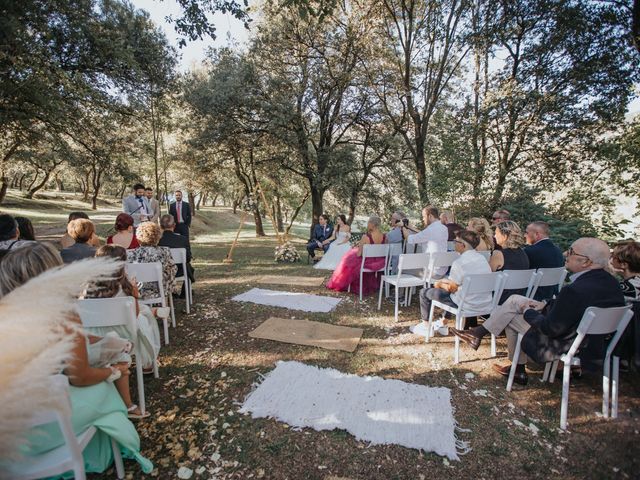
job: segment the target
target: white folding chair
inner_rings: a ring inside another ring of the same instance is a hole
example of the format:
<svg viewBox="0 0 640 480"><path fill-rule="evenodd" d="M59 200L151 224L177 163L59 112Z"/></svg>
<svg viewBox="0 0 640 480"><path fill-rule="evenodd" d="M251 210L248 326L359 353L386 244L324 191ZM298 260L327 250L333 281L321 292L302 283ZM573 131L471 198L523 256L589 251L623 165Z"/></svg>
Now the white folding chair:
<svg viewBox="0 0 640 480"><path fill-rule="evenodd" d="M450 267L457 258L459 258L459 253L455 252L434 252L429 254L430 256L430 262L428 270L428 274L426 284L427 287L433 285L433 283L439 279L443 278L443 276L436 273L438 269L447 267Z"/></svg>
<svg viewBox="0 0 640 480"><path fill-rule="evenodd" d="M488 261L489 261L493 252L486 250L480 250L482 251L478 251L476 252L480 254Z"/></svg>
<svg viewBox="0 0 640 480"><path fill-rule="evenodd" d="M362 260L360 270L359 299L363 301L362 288L363 277L364 273L372 273L376 274L379 272L384 272L387 267L389 255L389 244L364 244L362 250ZM370 269L365 267L366 258L384 258L384 263L379 269ZM350 287L349 285L348 291L350 291Z"/></svg>
<svg viewBox="0 0 640 480"><path fill-rule="evenodd" d="M90 328L125 326L129 334L128 338L134 345L138 345L137 332L138 329L135 308L135 300L131 297L117 297L113 298L85 299L78 301L77 307L78 313L81 319L83 326ZM142 362L137 358L136 365L136 375L138 387L138 400L141 411L144 415L146 406L145 399L143 369ZM154 376L159 379L158 366L154 358L153 367ZM135 347L131 354L137 355Z"/></svg>
<svg viewBox="0 0 640 480"><path fill-rule="evenodd" d="M30 480L61 475L72 470L75 480L85 480L86 476L84 460L82 452L96 433L96 427L92 426L77 436L74 432L71 417L71 406L68 381L67 377L63 375L54 375L49 379L50 384L47 390L50 398L55 400L49 409L37 412L33 415L26 428L33 428L53 422L57 422L65 441L64 445L42 454L13 461L6 465L8 469L8 478L15 480ZM111 443L116 470L117 478L122 479L125 475L123 462L120 450L113 437Z"/></svg>
<svg viewBox="0 0 640 480"><path fill-rule="evenodd" d="M505 276L502 272L493 272L485 274L477 274L469 275L464 278L462 287L459 298L459 304L456 308L437 301L432 301L429 316L429 321L426 339L428 341L432 326L434 311L436 306L456 316L456 329L462 330L464 327L464 322L466 317L480 316L489 315L496 307L504 288ZM468 307L466 300L469 295L476 295L479 294L492 294L492 301L483 310L478 310ZM460 338L455 336L454 362L459 364ZM495 338L492 334L492 352L495 356Z"/></svg>
<svg viewBox="0 0 640 480"><path fill-rule="evenodd" d="M399 297L399 292L401 288L405 288L405 306L409 304L410 290L415 287L425 285L429 263L429 254L421 254L403 254L399 256L398 265L398 271L396 275L390 275L386 274L381 277L381 281L379 293L378 310L381 310L382 295L383 289L387 289L387 297L388 295L388 286L392 284L395 288L395 320L398 321ZM407 270L421 270L421 276L402 273Z"/></svg>
<svg viewBox="0 0 640 480"><path fill-rule="evenodd" d="M565 267L558 267L556 268L540 268L536 271L540 275L535 288L531 293L530 298L534 298L535 295L539 287L557 286L559 291L564 284L566 277L568 273Z"/></svg>
<svg viewBox="0 0 640 480"><path fill-rule="evenodd" d="M164 290L162 274L162 264L158 262L151 263L125 263L126 274L131 278L135 278L137 282L144 283L158 283L158 296L147 299L139 299L138 302L148 305L155 305L159 304L163 307L167 307L167 294ZM168 291L169 304L171 312L172 324L175 329L175 316L172 295ZM165 341L165 345L169 344L168 320L162 317L163 322Z"/></svg>
<svg viewBox="0 0 640 480"><path fill-rule="evenodd" d="M526 294L522 295L528 298L533 298L533 294L537 289L538 282L542 275L537 273L536 269L531 269L527 270L507 270L501 271L505 276L504 290L526 290Z"/></svg>
<svg viewBox="0 0 640 480"><path fill-rule="evenodd" d="M580 360L576 354L586 335L605 335L616 332L609 344L605 356L603 367L603 403L602 410L604 418L609 416L609 403L611 399L611 418L617 418L618 406L619 357L613 355L613 371L611 376L612 353L633 315L632 306L606 308L590 307L585 310L577 330L577 335L568 352L553 362L546 362L543 380L553 383L558 362L562 360L564 367L560 425L561 429L566 430L568 413L569 390L571 371L571 366L580 366ZM520 353L523 334L518 334L512 365L506 390L511 390L515 373L516 366Z"/></svg>
<svg viewBox="0 0 640 480"><path fill-rule="evenodd" d="M192 299L192 287L190 279L187 270L187 256L185 248L171 248L171 254L173 259L175 263L181 265L182 269L183 275L175 278L176 281L180 281L184 282L185 297L186 309L186 313L190 315L190 307L193 302Z"/></svg>

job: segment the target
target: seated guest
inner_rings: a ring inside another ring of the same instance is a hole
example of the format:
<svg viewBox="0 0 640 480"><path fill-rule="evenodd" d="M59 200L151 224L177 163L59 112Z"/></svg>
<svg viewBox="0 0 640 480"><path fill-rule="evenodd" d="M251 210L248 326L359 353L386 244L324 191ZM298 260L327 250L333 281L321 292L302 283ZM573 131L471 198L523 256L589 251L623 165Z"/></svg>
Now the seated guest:
<svg viewBox="0 0 640 480"><path fill-rule="evenodd" d="M360 291L360 271L362 264L362 252L365 245L382 244L386 243L386 237L381 230L381 219L376 216L369 217L367 228L367 234L363 236L357 247L353 248L343 256L340 262L326 285L330 289L343 292L349 290L354 294L358 295ZM377 292L380 285L380 279L374 272L365 272L363 276L362 294L367 295ZM371 270L376 270L385 266L385 257L368 257L365 261L364 267Z"/></svg>
<svg viewBox="0 0 640 480"><path fill-rule="evenodd" d="M80 319L75 314L69 319L78 329L69 329L73 344L72 356L63 372L68 377L70 385L72 424L78 434L93 426L98 428L91 447L84 449L83 455L90 471L99 472L106 470L111 463L110 438L114 439L121 447L129 451L145 472L150 472L153 467L150 461L140 455L140 440L134 427L127 418L127 409L130 414L140 413L131 400L129 385L130 342L113 335L100 338L82 331ZM59 253L50 243L34 243L11 252L4 258L0 268L0 297L7 295L33 278L48 270L62 267L62 260ZM28 453L33 455L49 451L65 443L57 424L50 424L38 428L35 434L29 436ZM108 436L100 433L107 428Z"/></svg>
<svg viewBox="0 0 640 480"><path fill-rule="evenodd" d="M187 269L187 273L191 282L195 282L194 270L191 264L192 256L189 239L182 235L175 233L175 228L176 226L174 217L168 213L160 217L160 225L162 232L162 236L158 244L160 247L177 248L184 248L186 251ZM176 277L183 277L182 265L178 263ZM183 283L180 295L180 298L185 298L185 284Z"/></svg>
<svg viewBox="0 0 640 480"><path fill-rule="evenodd" d="M561 355L567 352L576 337L576 332L585 310L592 306L604 308L624 306L624 296L615 278L605 270L609 262L609 247L605 242L594 238L582 238L575 241L566 254L566 267L571 273L571 283L560 291L557 298L546 303L528 299L519 295L513 295L501 306L496 309L485 323L466 332L453 329L452 332L476 350L482 338L489 333L498 335L506 328L509 358L517 363L515 382L525 385L528 379L525 368L528 355L536 362L541 364L559 359ZM589 358L593 359L603 352L602 339L592 335L584 341L581 350L582 366L588 365ZM522 353L518 359L513 359L518 333L525 334L522 343ZM510 366L500 366L496 364L493 368L504 377L509 375Z"/></svg>
<svg viewBox="0 0 640 480"><path fill-rule="evenodd" d="M550 228L548 223L541 221L536 221L528 225L526 229L526 235L527 245L524 249L529 259L529 268L533 269L544 268L558 268L564 266L564 258L560 249L549 238L550 232ZM546 300L552 298L558 291L558 286L547 286L543 287L538 287L534 300Z"/></svg>
<svg viewBox="0 0 640 480"><path fill-rule="evenodd" d="M492 216L492 221L491 225L494 227L499 223L510 220L510 212L505 209L501 209L494 212ZM495 249L500 250L501 246L497 242L496 238L494 237L493 241Z"/></svg>
<svg viewBox="0 0 640 480"><path fill-rule="evenodd" d="M640 298L640 243L633 241L625 241L617 244L614 248L611 254L611 265L614 271L622 276L623 281L619 284L626 298L634 300Z"/></svg>
<svg viewBox="0 0 640 480"><path fill-rule="evenodd" d="M13 216L6 214L0 214L0 250L12 250L29 244L32 241L24 239L20 239L20 234L18 222L16 220Z"/></svg>
<svg viewBox="0 0 640 480"><path fill-rule="evenodd" d="M490 224L485 218L477 217L473 217L468 221L467 230L476 232L479 236L480 242L476 248L477 251L493 251L495 246Z"/></svg>
<svg viewBox="0 0 640 480"><path fill-rule="evenodd" d="M489 265L485 258L475 250L480 240L478 234L468 230L461 230L456 233L455 244L455 251L461 254L452 264L448 278L439 280L434 284L434 288L425 288L420 291L420 302L421 318L423 322L428 322L432 300L436 300L447 305L455 307L460 303L459 290L468 275L492 273ZM493 299L490 293L467 295L465 302L469 309L480 310L486 309Z"/></svg>
<svg viewBox="0 0 640 480"><path fill-rule="evenodd" d="M455 222L455 217L453 213L449 210L443 210L440 215L440 220L443 225L447 227L449 235L448 241L454 241L456 237L456 232L464 229L463 227Z"/></svg>
<svg viewBox="0 0 640 480"><path fill-rule="evenodd" d="M14 218L18 225L19 235L19 239L29 241L35 241L35 233L34 228L32 223L29 218L19 216Z"/></svg>
<svg viewBox="0 0 640 480"><path fill-rule="evenodd" d="M529 269L529 258L522 247L525 245L525 240L520 228L515 222L509 221L505 221L496 225L495 230L495 236L498 244L501 248L492 253L489 263L492 271L496 272L507 270L525 270ZM498 304L501 304L512 294L523 294L527 292L518 289L505 289Z"/></svg>
<svg viewBox="0 0 640 480"><path fill-rule="evenodd" d="M404 241L403 230L403 223L406 218L403 212L397 211L391 215L390 223L391 229L386 235L387 243L391 244L396 243L401 243Z"/></svg>
<svg viewBox="0 0 640 480"><path fill-rule="evenodd" d="M132 216L126 213L120 213L116 218L115 225L114 227L117 233L107 237L106 244L113 244L121 246L126 249L134 249L140 246L136 237L133 226L134 221Z"/></svg>
<svg viewBox="0 0 640 480"><path fill-rule="evenodd" d="M75 243L73 239L66 231L59 241L61 246L63 249L69 247ZM71 212L68 217L68 223L74 220L79 219L85 219L90 220L87 214L83 212ZM101 243L99 237L94 233L91 239L87 242L87 244L96 248L100 247Z"/></svg>
<svg viewBox="0 0 640 480"><path fill-rule="evenodd" d="M160 228L156 223L148 222L143 222L137 227L136 234L140 247L136 249L127 251L127 258L129 263L149 263L160 262L162 266L163 286L165 295L170 295L174 287L177 268L172 258L169 248L158 246L160 240L162 235ZM144 283L140 289L140 299L147 299L159 296L159 287L153 283Z"/></svg>
<svg viewBox="0 0 640 480"><path fill-rule="evenodd" d="M146 372L151 372L153 363L157 358L161 345L160 334L156 318L157 315L166 319L170 313L169 309L151 309L146 305L138 303L139 292L137 286L131 282L127 276L123 265L118 271L115 278L90 284L85 291L84 298L110 298L128 296L136 299L137 329L137 336L134 349ZM126 248L116 245L105 245L98 249L95 256L110 258L126 262L127 258ZM89 332L96 335L103 336L114 330L120 337L130 339L130 333L126 327L122 326L115 327L91 328Z"/></svg>
<svg viewBox="0 0 640 480"><path fill-rule="evenodd" d="M430 205L422 209L422 217L425 227L422 231L411 235L411 227L403 227L404 234L407 241L407 245L420 245L423 253L447 252L448 248L447 241L449 235L448 230L439 220L439 212L437 208ZM446 267L438 269L435 273L439 275L443 275L448 271Z"/></svg>
<svg viewBox="0 0 640 480"><path fill-rule="evenodd" d="M325 252L329 249L330 243L323 243L332 236L333 228L328 224L329 218L327 215L323 214L319 216L319 224L315 225L312 236L307 244L307 248L310 258L315 259L315 251L319 249L323 250Z"/></svg>
<svg viewBox="0 0 640 480"><path fill-rule="evenodd" d="M95 228L93 224L90 220L80 218L72 221L67 225L67 232L74 241L74 244L62 250L61 255L65 264L95 256L96 248L88 244L89 241L95 233Z"/></svg>

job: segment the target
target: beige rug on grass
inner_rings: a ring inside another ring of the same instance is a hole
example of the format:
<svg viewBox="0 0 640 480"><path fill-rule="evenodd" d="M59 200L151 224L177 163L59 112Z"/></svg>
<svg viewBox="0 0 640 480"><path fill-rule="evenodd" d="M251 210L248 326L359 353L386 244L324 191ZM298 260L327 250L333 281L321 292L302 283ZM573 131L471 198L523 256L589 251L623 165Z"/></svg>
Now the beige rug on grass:
<svg viewBox="0 0 640 480"><path fill-rule="evenodd" d="M257 279L257 283L261 284L280 285L300 286L307 287L321 287L325 279L324 277L314 277L292 276L266 275Z"/></svg>
<svg viewBox="0 0 640 480"><path fill-rule="evenodd" d="M363 329L331 325L324 323L305 320L286 319L271 317L264 322L249 334L250 337L272 340L287 343L318 347L333 350L341 350L349 352L355 351L363 333Z"/></svg>

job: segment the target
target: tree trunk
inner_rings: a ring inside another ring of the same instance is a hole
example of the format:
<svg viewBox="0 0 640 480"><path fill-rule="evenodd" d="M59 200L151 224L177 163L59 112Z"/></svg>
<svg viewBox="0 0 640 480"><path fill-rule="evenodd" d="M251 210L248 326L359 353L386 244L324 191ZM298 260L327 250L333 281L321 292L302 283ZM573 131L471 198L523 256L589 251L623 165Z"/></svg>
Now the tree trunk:
<svg viewBox="0 0 640 480"><path fill-rule="evenodd" d="M4 174L0 180L1 181L0 186L0 204L2 204L6 197L7 191L9 186L5 175L4 177Z"/></svg>
<svg viewBox="0 0 640 480"><path fill-rule="evenodd" d="M92 181L93 191L91 201L92 206L92 210L97 210L97 201L102 182L101 181L102 171L94 166L93 170Z"/></svg>
<svg viewBox="0 0 640 480"><path fill-rule="evenodd" d="M27 175L26 173L23 173L20 177L18 184L18 189L22 191L23 189L23 187L24 181Z"/></svg>
<svg viewBox="0 0 640 480"><path fill-rule="evenodd" d="M203 199L204 194L202 193L200 193L198 197L198 199L195 208L196 210L200 210L201 203Z"/></svg>
<svg viewBox="0 0 640 480"><path fill-rule="evenodd" d="M353 189L350 196L348 213L347 222L348 225L351 225L355 217L356 208L358 203L358 191L355 189Z"/></svg>
<svg viewBox="0 0 640 480"><path fill-rule="evenodd" d="M214 207L216 206L217 200L219 196L218 194L215 194L212 199L211 206ZM224 197L223 199L223 205L224 203Z"/></svg>
<svg viewBox="0 0 640 480"><path fill-rule="evenodd" d="M310 181L310 186L312 205L312 222L310 228L310 235L313 235L313 230L315 225L319 223L319 216L323 214L323 202L324 190L320 189L315 186L313 181Z"/></svg>
<svg viewBox="0 0 640 480"><path fill-rule="evenodd" d="M30 191L33 187L37 180L39 176L39 171L36 171L35 175L33 179L29 184L27 188L27 191ZM28 193L26 198L31 198L29 197L28 197Z"/></svg>
<svg viewBox="0 0 640 480"><path fill-rule="evenodd" d="M58 175L56 175L55 179L57 191L59 192L63 192L64 190L64 184L62 180L60 179Z"/></svg>
<svg viewBox="0 0 640 480"><path fill-rule="evenodd" d="M188 194L188 201L191 207L192 212L192 216L196 216L195 202L195 198L194 194L190 191Z"/></svg>
<svg viewBox="0 0 640 480"><path fill-rule="evenodd" d="M279 232L283 232L284 230L283 214L282 213L281 199L279 194L276 194L275 200L275 215L277 226Z"/></svg>
<svg viewBox="0 0 640 480"><path fill-rule="evenodd" d="M288 235L292 227L294 222L302 208L308 199L311 194L308 190L299 205L297 206L292 215L288 225L285 231L285 235Z"/></svg>
<svg viewBox="0 0 640 480"><path fill-rule="evenodd" d="M55 170L61 162L59 163L55 163L53 167L49 170L45 170L45 175L42 181L35 185L31 185L29 190L26 195L26 198L32 199L35 193L45 187L51 175Z"/></svg>

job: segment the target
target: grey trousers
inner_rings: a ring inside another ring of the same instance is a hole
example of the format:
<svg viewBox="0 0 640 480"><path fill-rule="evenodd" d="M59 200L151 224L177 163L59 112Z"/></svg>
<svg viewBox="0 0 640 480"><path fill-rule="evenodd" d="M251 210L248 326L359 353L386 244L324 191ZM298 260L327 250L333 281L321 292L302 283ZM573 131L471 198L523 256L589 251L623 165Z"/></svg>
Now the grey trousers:
<svg viewBox="0 0 640 480"><path fill-rule="evenodd" d="M498 335L505 329L507 339L509 359L513 361L513 356L515 351L517 340L518 333L524 334L529 330L530 326L524 319L522 313L525 307L530 304L532 300L520 295L511 295L502 305L497 307L483 324L484 328L494 335ZM526 364L528 357L522 350L517 361L518 364Z"/></svg>
<svg viewBox="0 0 640 480"><path fill-rule="evenodd" d="M445 290L437 288L423 288L420 292L420 302L421 316L422 320L426 322L428 321L432 300L436 300L440 302L453 307L458 306L451 299L450 294Z"/></svg>

